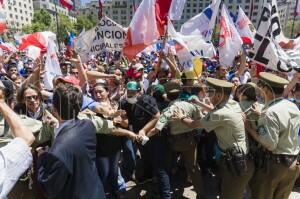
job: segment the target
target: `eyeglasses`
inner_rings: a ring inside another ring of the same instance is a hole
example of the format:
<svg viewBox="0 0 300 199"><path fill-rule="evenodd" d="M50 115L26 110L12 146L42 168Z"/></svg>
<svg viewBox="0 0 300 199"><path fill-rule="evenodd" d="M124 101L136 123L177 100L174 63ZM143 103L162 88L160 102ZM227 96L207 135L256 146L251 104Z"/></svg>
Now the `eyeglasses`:
<svg viewBox="0 0 300 199"><path fill-rule="evenodd" d="M26 101L29 101L33 99L33 100L37 100L38 98L38 96L37 95L34 95L30 96L25 96Z"/></svg>

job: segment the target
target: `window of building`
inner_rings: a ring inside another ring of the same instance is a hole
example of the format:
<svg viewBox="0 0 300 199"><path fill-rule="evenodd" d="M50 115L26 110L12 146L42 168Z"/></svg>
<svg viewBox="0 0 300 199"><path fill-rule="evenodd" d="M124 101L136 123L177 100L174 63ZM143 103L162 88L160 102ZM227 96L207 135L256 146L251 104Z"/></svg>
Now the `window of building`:
<svg viewBox="0 0 300 199"><path fill-rule="evenodd" d="M234 0L229 0L229 4L230 2L232 5L233 1Z"/></svg>
<svg viewBox="0 0 300 199"><path fill-rule="evenodd" d="M113 20L117 20L119 18L117 16L113 16Z"/></svg>
<svg viewBox="0 0 300 199"><path fill-rule="evenodd" d="M187 7L190 7L190 3L187 3Z"/></svg>
<svg viewBox="0 0 300 199"><path fill-rule="evenodd" d="M18 19L18 15L15 15L15 19Z"/></svg>
<svg viewBox="0 0 300 199"><path fill-rule="evenodd" d="M249 6L247 5L246 4L245 9L249 9Z"/></svg>
<svg viewBox="0 0 300 199"><path fill-rule="evenodd" d="M17 12L17 8L14 8L14 11Z"/></svg>
<svg viewBox="0 0 300 199"><path fill-rule="evenodd" d="M11 10L11 6L7 7L10 9L8 10Z"/></svg>
<svg viewBox="0 0 300 199"><path fill-rule="evenodd" d="M28 21L28 18L24 19L27 21Z"/></svg>
<svg viewBox="0 0 300 199"><path fill-rule="evenodd" d="M24 4L24 7L27 8L26 4Z"/></svg>
<svg viewBox="0 0 300 199"><path fill-rule="evenodd" d="M255 4L254 9L258 9L258 5L256 5Z"/></svg>
<svg viewBox="0 0 300 199"><path fill-rule="evenodd" d="M22 5L20 1L19 4L20 8Z"/></svg>
<svg viewBox="0 0 300 199"><path fill-rule="evenodd" d="M197 3L193 3L193 7L197 7Z"/></svg>
<svg viewBox="0 0 300 199"><path fill-rule="evenodd" d="M126 14L126 11L125 10L121 10L121 14Z"/></svg>
<svg viewBox="0 0 300 199"><path fill-rule="evenodd" d="M22 21L24 19L22 15L21 18Z"/></svg>
<svg viewBox="0 0 300 199"><path fill-rule="evenodd" d="M250 0L246 0L246 3L250 3Z"/></svg>
<svg viewBox="0 0 300 199"><path fill-rule="evenodd" d="M242 2L242 0L236 0L238 1L236 2L241 4Z"/></svg>
<svg viewBox="0 0 300 199"><path fill-rule="evenodd" d="M190 9L188 9L187 8L186 13L190 13Z"/></svg>
<svg viewBox="0 0 300 199"><path fill-rule="evenodd" d="M14 17L13 16L13 14L10 14L10 18Z"/></svg>
<svg viewBox="0 0 300 199"><path fill-rule="evenodd" d="M232 7L231 5L227 7L229 8L227 9L230 9L231 11Z"/></svg>
<svg viewBox="0 0 300 199"><path fill-rule="evenodd" d="M193 9L193 13L196 13L197 11L197 9Z"/></svg>
<svg viewBox="0 0 300 199"><path fill-rule="evenodd" d="M257 16L258 13L257 12L253 12L253 15L256 16Z"/></svg>

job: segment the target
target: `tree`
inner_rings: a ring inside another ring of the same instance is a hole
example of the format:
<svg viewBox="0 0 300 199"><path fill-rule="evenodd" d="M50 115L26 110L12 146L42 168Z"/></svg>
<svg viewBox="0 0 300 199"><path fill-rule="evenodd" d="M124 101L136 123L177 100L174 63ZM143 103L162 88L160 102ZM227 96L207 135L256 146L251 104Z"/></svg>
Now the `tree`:
<svg viewBox="0 0 300 199"><path fill-rule="evenodd" d="M89 16L81 16L77 17L77 21L76 26L77 33L81 32L84 29L90 29L97 25L97 19L96 19L91 15L87 15Z"/></svg>
<svg viewBox="0 0 300 199"><path fill-rule="evenodd" d="M71 21L68 17L62 14L59 14L58 17L58 22L59 20L58 26L58 30L57 32L56 23L52 23L52 25L51 29L54 29L57 35L57 38L59 42L63 42L66 43L69 37L68 34L70 32L76 33L75 27L75 23Z"/></svg>
<svg viewBox="0 0 300 199"><path fill-rule="evenodd" d="M290 37L291 35L293 23L293 21L289 21L286 26L285 26L283 30L286 37ZM294 26L293 37L298 33L300 33L300 21L295 21Z"/></svg>
<svg viewBox="0 0 300 199"><path fill-rule="evenodd" d="M23 32L28 33L38 32L47 30L48 28L51 24L52 23L51 16L46 10L43 9L35 11L31 26L30 24L23 27Z"/></svg>

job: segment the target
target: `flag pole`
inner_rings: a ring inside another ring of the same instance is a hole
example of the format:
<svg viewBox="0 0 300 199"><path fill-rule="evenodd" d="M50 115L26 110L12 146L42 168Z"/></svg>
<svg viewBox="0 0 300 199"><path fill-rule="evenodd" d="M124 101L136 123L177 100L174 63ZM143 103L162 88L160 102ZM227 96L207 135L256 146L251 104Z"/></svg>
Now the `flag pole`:
<svg viewBox="0 0 300 199"><path fill-rule="evenodd" d="M291 34L291 39L293 39L294 35L293 37L294 31L294 27L296 18L296 14L295 12L292 25Z"/></svg>
<svg viewBox="0 0 300 199"><path fill-rule="evenodd" d="M54 1L55 7L55 12L56 22L56 26L57 32L56 30L57 34L57 40L58 44L59 52L61 51L60 43L58 33L59 29L58 18L57 5L57 1L56 0Z"/></svg>

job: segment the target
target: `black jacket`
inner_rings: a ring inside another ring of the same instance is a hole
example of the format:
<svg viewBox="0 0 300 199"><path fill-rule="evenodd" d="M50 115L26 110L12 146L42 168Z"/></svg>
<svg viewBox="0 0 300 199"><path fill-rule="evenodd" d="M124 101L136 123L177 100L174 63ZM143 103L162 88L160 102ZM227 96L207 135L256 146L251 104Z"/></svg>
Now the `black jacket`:
<svg viewBox="0 0 300 199"><path fill-rule="evenodd" d="M96 130L92 122L88 120L73 120L75 121L69 122L60 129L56 138L52 146L49 151L41 155L38 160L38 181L46 197L50 199L104 199L105 195L102 184L98 176L95 163L96 155Z"/></svg>

